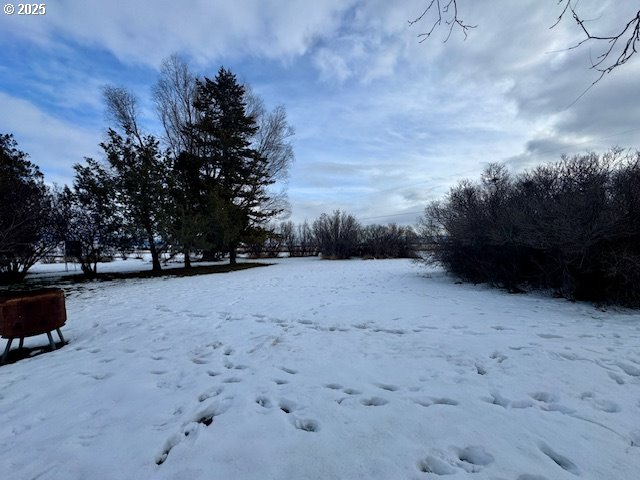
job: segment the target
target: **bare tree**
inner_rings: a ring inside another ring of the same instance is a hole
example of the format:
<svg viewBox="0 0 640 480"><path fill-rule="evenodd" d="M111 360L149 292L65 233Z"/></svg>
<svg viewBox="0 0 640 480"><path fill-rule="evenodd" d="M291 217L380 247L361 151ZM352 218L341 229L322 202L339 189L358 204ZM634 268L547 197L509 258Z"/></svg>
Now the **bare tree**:
<svg viewBox="0 0 640 480"><path fill-rule="evenodd" d="M551 27L552 29L567 17L573 18L583 33L585 38L567 49L572 50L586 44L596 45L603 50L592 60L592 68L601 73L591 85L595 85L604 75L627 63L637 52L640 41L640 9L624 21L617 32L609 34L600 34L587 25L587 21L584 16L578 12L579 0L558 0L558 4L562 9L557 20ZM417 35L421 43L429 38L436 29L444 24L447 30L444 42L449 39L454 29L460 29L466 38L469 30L477 27L464 21L460 16L457 0L431 0L420 15L408 23L412 25L427 22L428 29Z"/></svg>
<svg viewBox="0 0 640 480"><path fill-rule="evenodd" d="M193 147L191 137L185 133L185 126L196 123L196 110L194 106L196 98L196 78L185 61L178 54L174 54L163 61L160 71L160 75L156 84L153 89L153 96L157 112L164 128L166 142L175 159L183 152L192 152Z"/></svg>
<svg viewBox="0 0 640 480"><path fill-rule="evenodd" d="M138 124L139 114L137 106L137 99L135 95L124 88L109 85L103 88L103 95L107 109L107 113L116 123L121 130L128 136L134 137L142 145L142 135Z"/></svg>

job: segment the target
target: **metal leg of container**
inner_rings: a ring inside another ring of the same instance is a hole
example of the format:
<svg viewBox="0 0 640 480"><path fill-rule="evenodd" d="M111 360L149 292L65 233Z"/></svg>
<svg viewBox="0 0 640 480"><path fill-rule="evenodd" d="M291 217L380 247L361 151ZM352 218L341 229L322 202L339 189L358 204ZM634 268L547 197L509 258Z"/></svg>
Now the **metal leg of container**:
<svg viewBox="0 0 640 480"><path fill-rule="evenodd" d="M0 365L4 364L10 350L11 345L13 340L13 338L9 338L4 352L1 358L0 359Z"/></svg>
<svg viewBox="0 0 640 480"><path fill-rule="evenodd" d="M47 333L50 344L52 350L56 350L56 348L55 344L53 340L53 338L50 331L48 332Z"/></svg>
<svg viewBox="0 0 640 480"><path fill-rule="evenodd" d="M56 329L56 330L62 343L64 344L65 342L64 338L59 328Z"/></svg>
<svg viewBox="0 0 640 480"><path fill-rule="evenodd" d="M23 347L24 341L24 337L20 337L19 343L19 347L17 348L22 349Z"/></svg>

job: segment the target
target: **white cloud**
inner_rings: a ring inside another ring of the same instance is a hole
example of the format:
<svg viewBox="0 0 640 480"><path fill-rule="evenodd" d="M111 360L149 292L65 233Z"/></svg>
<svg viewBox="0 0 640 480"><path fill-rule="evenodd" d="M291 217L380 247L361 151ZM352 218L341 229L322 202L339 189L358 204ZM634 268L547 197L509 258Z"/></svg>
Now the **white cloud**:
<svg viewBox="0 0 640 480"><path fill-rule="evenodd" d="M640 146L640 114L636 98L640 66L636 58L604 80L572 106L572 102L596 78L590 67L590 47L565 51L582 36L571 18L550 29L561 10L557 3L532 0L483 2L458 0L461 17L477 26L466 40L456 31L445 45L443 27L424 43L418 43L416 35L430 26L428 20L409 28L408 21L420 14L427 1L349 0L290 1L262 0L170 2L166 0L147 1L82 2L63 0L51 4L45 19L0 18L0 41L20 37L51 49L53 60L34 66L26 75L36 79L37 91L59 110L69 108L98 115L101 110L98 92L101 83L121 83L116 71L96 73L72 60L88 51L108 52L120 60L123 73L136 66L150 73L145 91L135 85L143 101L162 57L180 50L202 71L222 62L249 65L243 74L250 84L258 74L269 104L284 103L297 133L295 140L297 156L289 184L295 220L339 207L349 208L366 217L421 210L427 200L439 197L461 177L476 177L487 162L506 160L515 169L593 148L602 149L614 144L626 147ZM61 113L18 99L14 93L0 97L0 107L17 109L16 118L2 120L31 146L32 157L59 149L56 158L81 158L78 152L95 147L100 133L61 119ZM581 0L580 8L600 31L609 33L634 6L611 0ZM37 125L50 149L37 145L36 133L28 134L27 124ZM55 140L68 135L70 146ZM265 70L251 72L254 63ZM270 76L268 70L273 67L279 74Z"/></svg>
<svg viewBox="0 0 640 480"><path fill-rule="evenodd" d="M45 175L46 181L62 184L70 184L73 176L72 164L81 162L86 155L101 158L98 145L101 135L99 131L83 128L75 124L71 124L54 117L44 112L29 102L0 92L0 111L12 113L0 116L0 133L13 133L19 149L29 154L31 161L38 165Z"/></svg>

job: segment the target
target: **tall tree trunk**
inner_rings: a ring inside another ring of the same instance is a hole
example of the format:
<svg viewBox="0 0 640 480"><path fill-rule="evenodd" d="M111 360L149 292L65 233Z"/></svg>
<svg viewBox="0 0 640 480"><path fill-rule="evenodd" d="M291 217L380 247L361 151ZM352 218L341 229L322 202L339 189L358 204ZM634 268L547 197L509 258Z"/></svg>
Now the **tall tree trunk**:
<svg viewBox="0 0 640 480"><path fill-rule="evenodd" d="M232 265L234 265L237 263L236 250L236 245L235 243L230 245L229 257L231 266Z"/></svg>
<svg viewBox="0 0 640 480"><path fill-rule="evenodd" d="M184 254L184 268L186 269L190 269L191 267L191 262L190 255L189 251L185 249Z"/></svg>
<svg viewBox="0 0 640 480"><path fill-rule="evenodd" d="M162 271L159 257L159 253L151 230L152 229L148 228L146 230L148 238L149 246L152 257L152 272L158 273Z"/></svg>

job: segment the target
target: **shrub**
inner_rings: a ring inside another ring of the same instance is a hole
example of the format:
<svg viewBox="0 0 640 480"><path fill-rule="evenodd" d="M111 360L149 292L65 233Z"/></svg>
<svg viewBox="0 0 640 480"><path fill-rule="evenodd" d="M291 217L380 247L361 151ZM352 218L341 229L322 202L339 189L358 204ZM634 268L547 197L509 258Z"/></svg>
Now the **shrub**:
<svg viewBox="0 0 640 480"><path fill-rule="evenodd" d="M322 254L323 258L340 259L346 259L357 254L357 250L360 237L360 226L355 217L339 210L335 210L331 215L324 213L313 223L313 232L319 249Z"/></svg>
<svg viewBox="0 0 640 480"><path fill-rule="evenodd" d="M370 225L363 228L361 236L360 253L363 258L416 258L416 252L417 234L409 227L403 227L393 224L388 225Z"/></svg>
<svg viewBox="0 0 640 480"><path fill-rule="evenodd" d="M427 261L440 263L448 270L466 280L477 282L486 282L515 291L528 287L553 289L559 294L568 298L611 302L640 306L640 292L637 288L640 277L640 153L626 154L619 150L613 150L604 155L592 153L563 159L558 163L542 166L514 177L502 165L492 164L484 172L479 182L464 181L452 189L445 200L428 205L421 223L421 234L430 251Z"/></svg>

